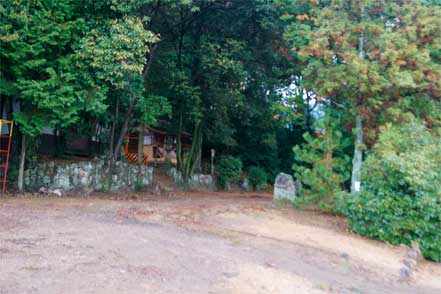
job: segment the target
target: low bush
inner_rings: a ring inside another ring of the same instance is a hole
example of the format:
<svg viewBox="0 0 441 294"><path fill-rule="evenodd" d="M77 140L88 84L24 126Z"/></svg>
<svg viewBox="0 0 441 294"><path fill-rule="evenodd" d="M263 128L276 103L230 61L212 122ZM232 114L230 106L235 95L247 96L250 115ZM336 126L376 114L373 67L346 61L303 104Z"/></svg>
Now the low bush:
<svg viewBox="0 0 441 294"><path fill-rule="evenodd" d="M222 156L219 160L217 164L217 170L221 187L225 189L229 189L229 184L232 183L237 182L239 178L242 173L242 169L243 165L241 159L233 156Z"/></svg>
<svg viewBox="0 0 441 294"><path fill-rule="evenodd" d="M363 185L361 195L354 197L347 197L346 207L343 209L350 221L351 229L361 235L375 238L395 244L405 244L410 245L412 241L418 242L424 257L441 262L441 138L440 134L426 128L424 124L413 119L409 122L398 126L388 125L381 130L378 142L364 164Z"/></svg>
<svg viewBox="0 0 441 294"><path fill-rule="evenodd" d="M137 178L134 183L135 192L136 191L141 191L143 187L142 179L141 178Z"/></svg>
<svg viewBox="0 0 441 294"><path fill-rule="evenodd" d="M260 190L264 189L267 185L268 177L266 172L264 168L254 166L249 169L248 174L248 178L253 190Z"/></svg>

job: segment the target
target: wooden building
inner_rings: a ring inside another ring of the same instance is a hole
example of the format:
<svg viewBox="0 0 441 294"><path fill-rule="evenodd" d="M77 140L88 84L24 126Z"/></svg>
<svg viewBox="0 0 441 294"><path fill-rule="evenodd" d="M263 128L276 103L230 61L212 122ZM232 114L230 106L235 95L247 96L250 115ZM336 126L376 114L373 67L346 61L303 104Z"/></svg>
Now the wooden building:
<svg viewBox="0 0 441 294"><path fill-rule="evenodd" d="M144 132L143 143L143 164L147 164L151 162L160 162L169 161L172 163L176 163L176 135L163 130L162 130L148 126ZM138 152L139 134L138 132L131 132L126 138L126 142L124 150L128 160L133 163L137 163ZM185 132L183 132L181 136L182 148L188 148L191 146L191 135Z"/></svg>

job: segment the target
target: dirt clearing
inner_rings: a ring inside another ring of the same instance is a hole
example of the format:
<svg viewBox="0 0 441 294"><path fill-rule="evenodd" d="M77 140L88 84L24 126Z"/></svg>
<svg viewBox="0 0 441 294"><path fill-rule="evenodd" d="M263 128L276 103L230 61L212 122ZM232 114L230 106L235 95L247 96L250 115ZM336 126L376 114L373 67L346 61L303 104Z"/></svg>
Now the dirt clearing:
<svg viewBox="0 0 441 294"><path fill-rule="evenodd" d="M103 195L96 195L92 198L12 198L0 199L0 293L43 293L47 294L70 293L320 293L441 293L441 265L429 262L421 262L410 280L400 280L400 270L406 249L358 237L345 231L345 221L341 218L290 209L275 209L269 198L251 194L192 193L169 198L129 195L126 200L114 201Z"/></svg>

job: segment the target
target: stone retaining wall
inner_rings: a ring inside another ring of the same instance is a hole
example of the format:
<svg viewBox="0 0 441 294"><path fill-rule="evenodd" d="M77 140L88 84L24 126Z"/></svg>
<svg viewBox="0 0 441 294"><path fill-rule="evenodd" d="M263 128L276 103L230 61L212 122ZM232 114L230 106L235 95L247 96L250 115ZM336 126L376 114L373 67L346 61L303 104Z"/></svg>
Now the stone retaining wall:
<svg viewBox="0 0 441 294"><path fill-rule="evenodd" d="M139 167L125 162L116 162L114 171L111 178L106 177L106 169L104 159L97 159L92 161L84 161L66 164L46 161L31 164L29 168L25 171L24 178L25 190L33 192L39 192L50 193L59 195L73 193L89 193L93 191L97 191L112 192L134 190L136 186L146 186L152 184L153 174L153 168L146 166Z"/></svg>
<svg viewBox="0 0 441 294"><path fill-rule="evenodd" d="M207 174L193 174L191 178L190 177L188 185L189 183L190 188L198 189L198 188L214 190L216 189L216 184L214 179L211 175ZM169 176L173 179L175 183L179 185L183 185L183 181L182 176L176 169L177 168L171 168L168 173Z"/></svg>

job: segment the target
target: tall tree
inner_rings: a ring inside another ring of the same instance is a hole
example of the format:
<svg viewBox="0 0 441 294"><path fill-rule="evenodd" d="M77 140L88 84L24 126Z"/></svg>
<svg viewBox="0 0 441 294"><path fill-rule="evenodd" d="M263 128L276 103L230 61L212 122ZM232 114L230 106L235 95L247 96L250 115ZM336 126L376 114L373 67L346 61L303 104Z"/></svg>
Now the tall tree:
<svg viewBox="0 0 441 294"><path fill-rule="evenodd" d="M426 6L419 1L383 2L365 0L359 1L348 0L342 1L332 1L321 3L312 0L303 2L309 9L294 15L295 22L290 26L297 29L288 29L286 37L293 42L292 51L298 52L307 65L303 73L305 86L313 90L319 99L324 102L342 106L342 110L352 115L355 136L351 192L357 193L359 189L362 151L366 147L364 137L371 142L375 140L377 127L380 122L387 120L387 111L394 107L399 108L411 104L416 100L439 99L441 69L433 54L440 45L440 31L435 28L440 26L440 10L434 6ZM426 116L427 112L419 115Z"/></svg>
<svg viewBox="0 0 441 294"><path fill-rule="evenodd" d="M275 137L276 129L279 125L272 118L271 106L275 95L275 90L281 83L286 62L278 50L283 42L281 25L273 1L239 1L235 2L215 1L193 1L166 6L162 6L152 18L152 29L161 33L161 41L157 49L157 59L153 62L152 69L160 75L153 74L149 78L148 84L159 93L169 98L173 107L173 118L177 132L177 149L178 168L185 177L192 173L199 164L201 156L212 148L225 152L235 153L243 157L248 164L264 165L271 169L277 170L278 166ZM193 145L184 153L179 134L184 130L193 131Z"/></svg>
<svg viewBox="0 0 441 294"><path fill-rule="evenodd" d="M144 72L148 70L149 62L147 58L150 51L150 45L158 41L157 36L144 28L143 20L134 17L126 16L120 19L110 20L103 25L88 32L81 41L76 51L78 62L84 70L92 75L93 79L102 84L109 89L107 105L115 104L115 121L125 111L118 137L114 146L113 134L110 140L110 160L111 164L117 159L126 135L129 129L131 120L135 109L152 103L151 98L156 104L166 107L157 109L160 113L167 107L164 101L151 96L145 92L144 83ZM115 133L116 124L113 122L111 133ZM145 111L152 115L153 108ZM148 119L148 114L141 117Z"/></svg>
<svg viewBox="0 0 441 294"><path fill-rule="evenodd" d="M20 105L20 112L14 115L14 119L18 124L23 137L22 141L19 177L19 190L23 190L23 172L27 137L34 138L39 135L43 127L66 127L79 121L80 114L85 111L99 112L104 109L101 105L101 96L88 97L82 94L87 91L74 81L79 77L79 72L73 65L73 44L79 39L84 28L84 20L79 13L79 6L70 0L52 1L10 1L1 4L0 9L1 16L0 29L1 33L0 42L1 78L0 83L1 95L15 97Z"/></svg>

